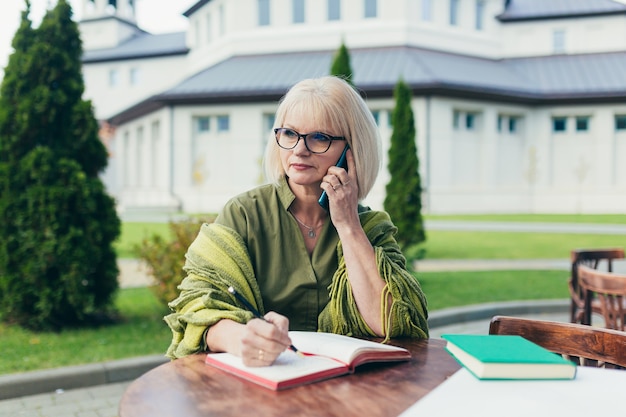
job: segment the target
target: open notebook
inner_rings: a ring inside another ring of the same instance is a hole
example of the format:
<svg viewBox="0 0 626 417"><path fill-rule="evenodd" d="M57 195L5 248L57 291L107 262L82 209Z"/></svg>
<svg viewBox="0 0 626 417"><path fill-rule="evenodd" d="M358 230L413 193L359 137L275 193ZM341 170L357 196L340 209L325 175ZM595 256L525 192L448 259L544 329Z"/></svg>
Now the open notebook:
<svg viewBox="0 0 626 417"><path fill-rule="evenodd" d="M303 355L299 355L289 350L283 352L271 366L261 367L249 367L244 365L240 357L227 353L209 353L206 358L205 363L270 389L279 390L322 380L354 372L356 367L365 363L378 362L402 361L410 359L410 352L403 348L331 333L291 331L289 334L293 343Z"/></svg>

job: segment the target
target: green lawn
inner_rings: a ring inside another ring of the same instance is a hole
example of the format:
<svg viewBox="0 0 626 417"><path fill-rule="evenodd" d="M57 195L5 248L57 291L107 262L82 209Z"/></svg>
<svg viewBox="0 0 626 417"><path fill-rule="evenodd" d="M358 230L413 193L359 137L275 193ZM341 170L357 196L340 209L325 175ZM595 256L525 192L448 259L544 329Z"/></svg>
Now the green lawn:
<svg viewBox="0 0 626 417"><path fill-rule="evenodd" d="M528 271L436 272L419 272L417 276L427 297L429 312L451 307L455 307L490 302L521 300L560 299L569 298L568 285L568 271L554 271L528 270Z"/></svg>
<svg viewBox="0 0 626 417"><path fill-rule="evenodd" d="M2 340L2 354L0 358L0 374L98 362L143 355L164 353L171 339L171 332L161 318L167 313L167 309L158 303L151 291L146 288L120 290L116 304L125 319L122 323L96 328L76 330L67 330L60 332L31 332L15 326L0 325L0 340Z"/></svg>
<svg viewBox="0 0 626 417"><path fill-rule="evenodd" d="M478 214L474 215L467 214L463 215L425 215L426 220L446 220L453 221L457 220L472 221L490 221L513 222L529 222L552 223L568 223L611 224L626 224L626 214L601 214L597 215L577 214Z"/></svg>
<svg viewBox="0 0 626 417"><path fill-rule="evenodd" d="M581 248L626 247L626 235L609 235L549 233L494 232L472 231L447 231L433 230L427 232L427 240L424 245L427 259L568 259L572 249Z"/></svg>
<svg viewBox="0 0 626 417"><path fill-rule="evenodd" d="M144 223L126 222L122 224L121 236L115 243L115 247L118 257L123 258L134 258L136 256L133 250L134 245L141 244L142 240L148 238L154 234L158 234L164 236L170 236L169 224L165 223Z"/></svg>
<svg viewBox="0 0 626 417"><path fill-rule="evenodd" d="M427 230L426 257L430 259L535 259L568 258L571 248L626 246L626 235L594 235L559 233L531 233L455 231ZM480 215L426 216L426 219L438 220L510 221L572 223L626 224L626 215L560 215L539 214L535 215ZM120 258L136 257L132 249L134 245L140 244L143 239L154 234L169 235L169 228L167 223L124 223L120 239L114 244Z"/></svg>

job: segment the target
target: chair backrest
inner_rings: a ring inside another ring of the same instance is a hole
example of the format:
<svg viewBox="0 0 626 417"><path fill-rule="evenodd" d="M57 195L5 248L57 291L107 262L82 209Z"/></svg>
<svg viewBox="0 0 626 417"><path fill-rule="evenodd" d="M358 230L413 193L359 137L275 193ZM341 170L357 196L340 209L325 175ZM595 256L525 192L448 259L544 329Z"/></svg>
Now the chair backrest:
<svg viewBox="0 0 626 417"><path fill-rule="evenodd" d="M549 350L575 362L579 365L586 366L626 369L626 332L573 323L566 323L505 316L494 316L490 322L489 334L506 335L519 335Z"/></svg>
<svg viewBox="0 0 626 417"><path fill-rule="evenodd" d="M612 273L612 261L616 259L625 259L625 252L623 248L600 248L598 249L575 249L570 252L570 257L572 268L572 275L577 275L577 266L581 264L586 265L594 269L598 269L600 261L607 260L607 271Z"/></svg>
<svg viewBox="0 0 626 417"><path fill-rule="evenodd" d="M592 294L595 294L600 304L600 311L605 321L606 328L624 331L626 329L624 321L624 317L626 313L624 302L626 295L626 275L618 274L610 272L599 271L580 264L578 271L579 284L585 296L585 308L592 303Z"/></svg>
<svg viewBox="0 0 626 417"><path fill-rule="evenodd" d="M584 308L584 295L579 285L578 270L578 265L584 265L594 269L598 269L601 262L606 262L606 269L609 273L613 271L613 260L625 258L625 253L623 248L601 248L597 249L580 249L572 250L570 254L571 266L571 273L569 283L569 287L571 299L571 314L570 321L576 323L591 324L591 309L587 311Z"/></svg>

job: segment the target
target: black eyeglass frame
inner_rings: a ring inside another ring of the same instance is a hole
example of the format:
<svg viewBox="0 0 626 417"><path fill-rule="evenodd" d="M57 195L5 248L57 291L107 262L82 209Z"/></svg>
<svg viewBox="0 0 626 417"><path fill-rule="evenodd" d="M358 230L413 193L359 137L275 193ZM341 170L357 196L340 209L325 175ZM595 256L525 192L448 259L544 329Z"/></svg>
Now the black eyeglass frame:
<svg viewBox="0 0 626 417"><path fill-rule="evenodd" d="M282 128L275 128L274 131L276 141L279 147L286 150L294 149L297 145L301 139L304 140L305 146L308 151L315 154L321 154L327 152L331 145L333 141L344 141L347 139L342 136L334 136L321 132L313 132L301 134L293 129L281 127ZM307 138L308 136L314 134L321 135L328 139L328 147L323 151L314 151L309 148ZM286 131L290 131L297 135L297 139L294 144L290 147L286 147L280 144L279 138L279 134Z"/></svg>

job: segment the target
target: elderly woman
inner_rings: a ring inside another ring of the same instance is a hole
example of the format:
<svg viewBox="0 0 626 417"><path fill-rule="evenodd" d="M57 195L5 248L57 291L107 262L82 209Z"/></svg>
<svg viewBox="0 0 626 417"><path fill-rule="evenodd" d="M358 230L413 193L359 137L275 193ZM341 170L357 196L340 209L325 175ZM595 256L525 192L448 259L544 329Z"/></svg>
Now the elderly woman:
<svg viewBox="0 0 626 417"><path fill-rule="evenodd" d="M169 357L174 358L201 351L225 351L240 356L248 366L270 365L291 343L287 330L323 331L355 336L428 338L426 300L418 281L406 270L406 262L394 237L397 230L386 213L372 210L360 204L374 185L380 166L380 138L376 124L364 101L354 88L340 78L329 76L299 82L284 96L277 110L273 132L275 139L268 143L265 158L265 170L271 182L235 197L228 202L213 224L205 224L187 252L185 268L187 276L180 285L180 296L169 304L173 312L165 318L173 333L173 340L167 352ZM227 289L231 286L263 315L263 319L257 318ZM335 166L346 146L347 169ZM317 202L323 192L327 193L328 211Z"/></svg>

